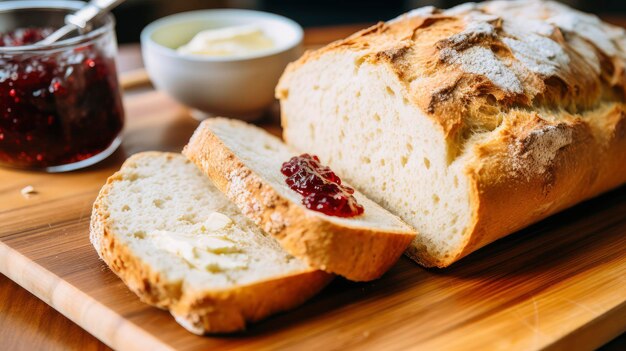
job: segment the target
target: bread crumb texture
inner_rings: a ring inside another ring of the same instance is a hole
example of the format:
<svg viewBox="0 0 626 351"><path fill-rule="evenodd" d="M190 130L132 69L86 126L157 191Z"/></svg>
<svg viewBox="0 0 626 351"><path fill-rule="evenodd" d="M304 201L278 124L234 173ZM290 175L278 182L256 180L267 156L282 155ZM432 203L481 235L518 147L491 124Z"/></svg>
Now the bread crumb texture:
<svg viewBox="0 0 626 351"><path fill-rule="evenodd" d="M330 276L311 268L282 249L276 240L269 236L239 212L236 206L229 201L196 166L180 154L149 152L136 155L128 159L119 172L110 177L94 205L91 224L91 241L101 257L144 302L168 309L181 324L194 333L235 331L244 328L246 320L253 321L301 303L329 282ZM284 291L285 296L269 296L268 291Z"/></svg>
<svg viewBox="0 0 626 351"><path fill-rule="evenodd" d="M125 166L120 173L120 179L114 183L109 192L107 200L111 231L117 233L120 239L149 264L160 269L165 279L172 280L181 279L184 284L194 288L209 286L213 289L224 288L237 284L244 284L278 274L290 269L306 269L305 265L283 251L274 239L267 236L250 221L245 218L211 183L192 163L181 156L168 158L144 158Z"/></svg>

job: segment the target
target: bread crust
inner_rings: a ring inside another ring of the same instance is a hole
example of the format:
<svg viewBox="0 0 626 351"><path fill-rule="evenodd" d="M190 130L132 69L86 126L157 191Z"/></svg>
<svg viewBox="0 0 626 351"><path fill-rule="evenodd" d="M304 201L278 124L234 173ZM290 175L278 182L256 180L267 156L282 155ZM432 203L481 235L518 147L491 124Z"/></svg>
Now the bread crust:
<svg viewBox="0 0 626 351"><path fill-rule="evenodd" d="M301 58L288 66L276 89L276 97L283 103L289 98L290 80L301 67L326 55L352 54L358 57L355 65L366 63L383 67L402 87L401 96L439 128L447 147L447 160L464 158L466 175L469 183L472 219L465 231L462 245L446 257L434 257L422 246L410 246L405 254L424 266L445 267L483 246L573 205L626 183L626 52L622 44L626 41L625 31L554 2L530 1L505 1L463 5L453 12L427 8L386 23L382 22L315 51L308 52ZM523 41L524 36L509 32L506 23L513 18L527 18L525 37L533 35L533 25L550 26L552 31L541 35L553 41L570 58L567 65L556 64L550 75L537 73L536 68L514 55L516 49L508 44L513 37ZM500 59L516 69L520 79L521 91L508 91L481 74L469 72L446 54L454 51L461 53L473 47L491 50ZM564 30L547 19L555 15L598 26L615 45L615 53L588 38L589 33ZM545 160L534 151L556 140L567 140ZM470 31L471 20L482 16L493 31ZM288 128L290 117L282 113L282 126ZM481 138L465 137L483 133Z"/></svg>
<svg viewBox="0 0 626 351"><path fill-rule="evenodd" d="M246 323L260 320L272 314L293 308L301 304L319 291L332 280L333 276L320 270L312 269L230 289L187 292L183 289L180 282L168 281L139 258L124 244L110 228L107 197L113 183L122 179L119 171L108 178L94 203L90 225L90 239L99 256L109 267L143 302L169 311L181 325L191 332L196 334L233 332L245 329ZM122 166L122 169L134 163L142 157L172 157L176 154L156 152L145 152L131 156Z"/></svg>
<svg viewBox="0 0 626 351"><path fill-rule="evenodd" d="M626 106L615 106L604 112L606 138L599 139L589 124L578 120L558 124L555 133L571 135L571 142L559 149L547 167L540 171L532 171L532 145L539 142L535 132L546 129L546 124L529 113L515 119L517 126L509 126L489 140L474 146L474 158L467 164L466 173L471 185L470 199L475 210L463 244L456 253L446 258L432 256L423 248L411 246L407 251L407 255L424 266L446 267L485 245L583 201L620 186L626 183Z"/></svg>
<svg viewBox="0 0 626 351"><path fill-rule="evenodd" d="M274 236L286 251L316 268L343 276L354 281L368 281L380 277L394 264L415 236L414 232L385 232L363 227L348 227L339 225L316 215L280 195L272 186L249 168L210 129L210 123L220 123L219 119L205 120L197 129L182 152L211 178L218 189L222 191L250 218L264 230ZM242 187L230 187L234 181Z"/></svg>

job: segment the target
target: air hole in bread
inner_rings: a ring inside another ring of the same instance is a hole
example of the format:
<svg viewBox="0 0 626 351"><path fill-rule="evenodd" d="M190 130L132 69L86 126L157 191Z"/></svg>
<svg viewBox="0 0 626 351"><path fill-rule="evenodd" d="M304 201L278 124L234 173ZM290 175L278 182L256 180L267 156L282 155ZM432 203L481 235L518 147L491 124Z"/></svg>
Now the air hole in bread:
<svg viewBox="0 0 626 351"><path fill-rule="evenodd" d="M160 199L154 199L153 202L154 206L160 209L164 208L163 207L163 205L164 201Z"/></svg>
<svg viewBox="0 0 626 351"><path fill-rule="evenodd" d="M454 186L456 189L459 185L458 177L456 176L454 176L453 181Z"/></svg>
<svg viewBox="0 0 626 351"><path fill-rule="evenodd" d="M123 212L127 212L130 211L130 207L128 205L124 205L121 209Z"/></svg>
<svg viewBox="0 0 626 351"><path fill-rule="evenodd" d="M425 157L424 157L423 161L426 168L426 169L430 169L431 163L429 159Z"/></svg>
<svg viewBox="0 0 626 351"><path fill-rule="evenodd" d="M386 163L385 159L380 159L380 164L381 166L385 166L385 161Z"/></svg>
<svg viewBox="0 0 626 351"><path fill-rule="evenodd" d="M182 222L187 222L190 224L196 224L196 221L195 214L191 213L190 214L186 214L182 215L177 218L177 221Z"/></svg>
<svg viewBox="0 0 626 351"><path fill-rule="evenodd" d="M371 163L371 159L368 157L363 157L362 156L361 161L366 164L370 164Z"/></svg>
<svg viewBox="0 0 626 351"><path fill-rule="evenodd" d="M312 139L315 138L315 126L313 124L309 124L309 132L310 136Z"/></svg>
<svg viewBox="0 0 626 351"><path fill-rule="evenodd" d="M373 116L373 119L378 122L380 122L381 119L379 114L377 113L376 112Z"/></svg>
<svg viewBox="0 0 626 351"><path fill-rule="evenodd" d="M320 86L319 88L319 85L314 85L313 88L313 90L319 90Z"/></svg>
<svg viewBox="0 0 626 351"><path fill-rule="evenodd" d="M438 195L434 194L433 193L432 199L434 204L438 204L440 200L440 197Z"/></svg>
<svg viewBox="0 0 626 351"><path fill-rule="evenodd" d="M343 117L342 117L344 121L344 122L348 122L349 118L347 115L343 115Z"/></svg>
<svg viewBox="0 0 626 351"><path fill-rule="evenodd" d="M408 161L408 157L406 156L402 156L400 162L401 162L401 166L404 167L405 167Z"/></svg>
<svg viewBox="0 0 626 351"><path fill-rule="evenodd" d="M356 96L357 98L361 96L361 91L360 90L356 92Z"/></svg>
<svg viewBox="0 0 626 351"><path fill-rule="evenodd" d="M387 94L392 95L390 96L395 96L395 92L391 87L387 86L386 85L386 90Z"/></svg>
<svg viewBox="0 0 626 351"><path fill-rule="evenodd" d="M145 231L137 231L133 233L133 237L139 239L143 239L147 236L146 235Z"/></svg>
<svg viewBox="0 0 626 351"><path fill-rule="evenodd" d="M138 179L139 179L139 174L134 172L132 173L128 173L130 174L126 175L125 179L130 181L134 181Z"/></svg>
<svg viewBox="0 0 626 351"><path fill-rule="evenodd" d="M413 148L412 144L408 143L407 142L406 147L409 152L412 152Z"/></svg>
<svg viewBox="0 0 626 351"><path fill-rule="evenodd" d="M365 60L365 56L362 56L358 58L355 61L355 69L357 69L363 64Z"/></svg>
<svg viewBox="0 0 626 351"><path fill-rule="evenodd" d="M458 216L456 214L455 217L454 215L450 221L450 224L453 225L455 225L456 224L458 220ZM455 229L454 229L453 232L457 230Z"/></svg>

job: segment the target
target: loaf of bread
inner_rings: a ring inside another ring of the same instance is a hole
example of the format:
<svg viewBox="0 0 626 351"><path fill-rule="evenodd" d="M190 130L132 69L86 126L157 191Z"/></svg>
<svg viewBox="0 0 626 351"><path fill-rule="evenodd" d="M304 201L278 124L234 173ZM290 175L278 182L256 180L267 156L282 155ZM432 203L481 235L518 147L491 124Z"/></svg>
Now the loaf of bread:
<svg viewBox="0 0 626 351"><path fill-rule="evenodd" d="M429 7L415 10L388 22L381 23L308 54L288 66L275 91L280 100L285 141L297 149L315 153L359 190L415 227L419 233L406 253L424 266L448 266L476 249L550 215L626 182L626 36L623 29L604 23L596 17L551 1L497 1L466 4L444 11Z"/></svg>
<svg viewBox="0 0 626 351"><path fill-rule="evenodd" d="M314 269L282 250L279 244L239 212L195 165L179 154L149 152L135 155L126 161L120 171L111 176L101 191L93 207L91 223L91 240L99 255L108 265L142 301L169 311L183 327L196 334L234 331L243 329L247 321L255 321L274 313L295 307L316 293L332 279L331 275Z"/></svg>
<svg viewBox="0 0 626 351"><path fill-rule="evenodd" d="M363 206L364 212L358 216L345 218L328 215L309 209L302 204L303 196L290 188L286 182L287 177L281 173L282 164L297 155L276 137L255 126L239 121L222 118L214 118L205 121L199 126L182 152L212 179L216 187L238 206L242 213L252 219L264 230L275 237L285 250L315 268L341 275L353 281L365 281L378 278L395 263L415 236L415 231L396 216L387 211L358 192L353 194L359 204Z"/></svg>

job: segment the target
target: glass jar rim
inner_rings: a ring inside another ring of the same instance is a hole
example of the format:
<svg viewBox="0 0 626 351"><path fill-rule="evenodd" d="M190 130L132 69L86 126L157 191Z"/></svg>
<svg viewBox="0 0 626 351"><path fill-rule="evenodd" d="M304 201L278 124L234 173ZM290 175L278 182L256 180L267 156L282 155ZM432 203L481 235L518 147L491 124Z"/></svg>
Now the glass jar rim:
<svg viewBox="0 0 626 351"><path fill-rule="evenodd" d="M85 34L83 34L64 39L48 45L38 45L34 44L18 46L0 47L0 55L5 54L36 53L52 51L57 49L61 49L86 43L101 36L114 28L115 22L113 15L109 13L103 17L101 25ZM0 13L5 12L10 12L14 10L24 10L35 9L44 10L49 9L72 10L77 10L84 6L85 2L75 1L36 1L29 0L27 1L12 1L0 2Z"/></svg>

